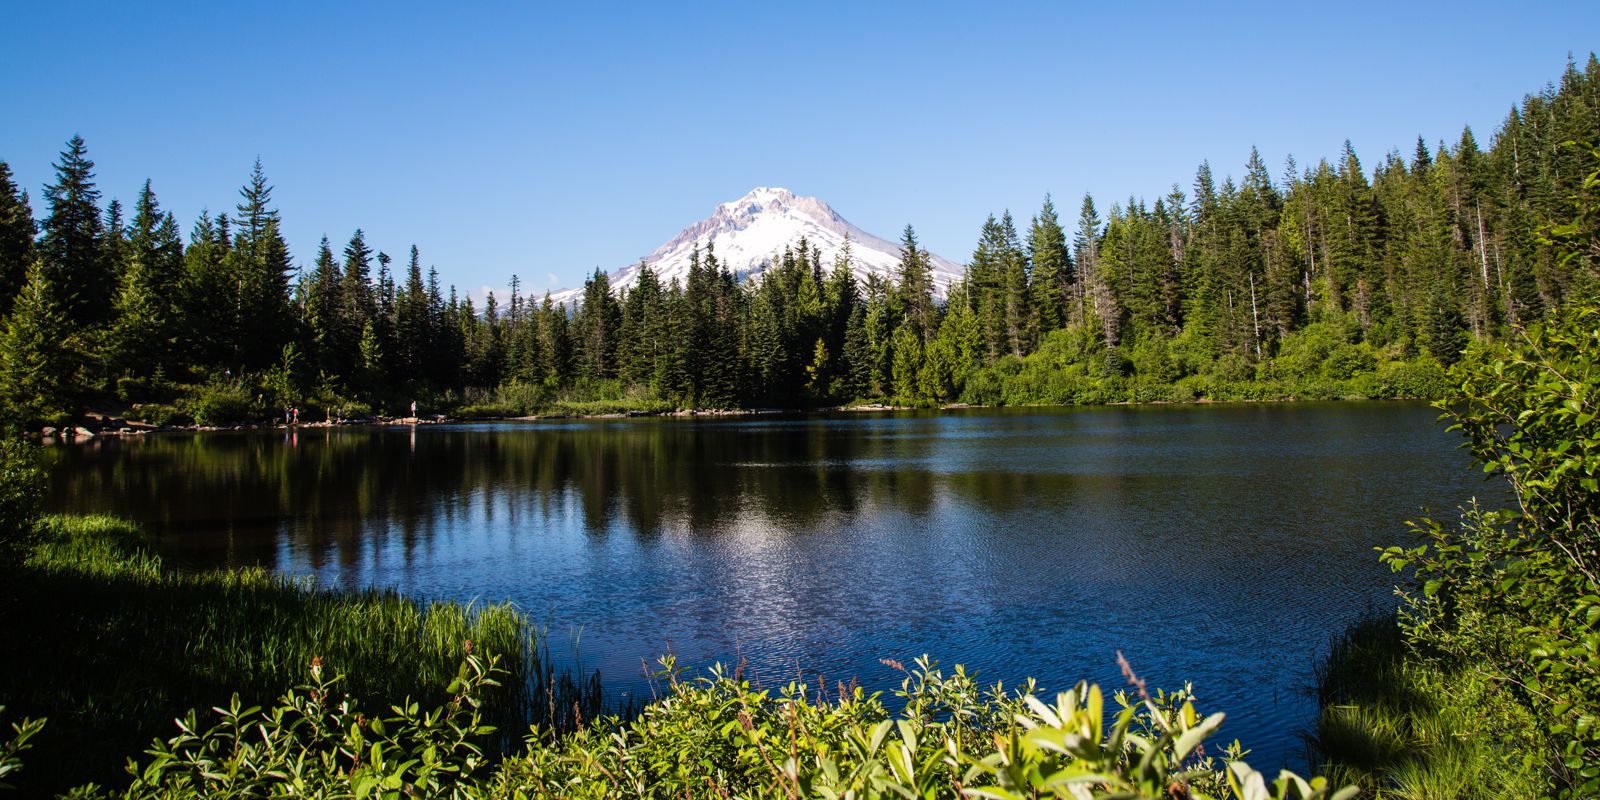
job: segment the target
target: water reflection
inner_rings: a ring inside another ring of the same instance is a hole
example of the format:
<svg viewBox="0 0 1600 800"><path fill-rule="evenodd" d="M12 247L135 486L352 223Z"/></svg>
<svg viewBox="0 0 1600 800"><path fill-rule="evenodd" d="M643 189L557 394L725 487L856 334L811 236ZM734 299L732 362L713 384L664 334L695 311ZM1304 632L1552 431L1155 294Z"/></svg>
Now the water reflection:
<svg viewBox="0 0 1600 800"><path fill-rule="evenodd" d="M1392 578L1374 559L1372 547L1401 540L1404 520L1426 505L1445 512L1484 489L1426 406L1346 404L1145 408L712 420L646 419L160 436L55 449L53 508L126 514L146 522L169 557L192 566L256 564L346 585L382 585L431 596L513 600L564 628L582 626L585 652L616 688L639 688L640 662L670 648L691 664L743 655L768 680L818 672L883 688L896 682L876 661L930 652L1008 682L1032 674L1057 687L1082 676L1115 683L1114 653L1120 649L1157 685L1193 680L1203 700L1231 712L1227 735L1244 738L1263 767L1297 753L1292 729L1306 720L1311 706L1298 692L1329 635L1365 608L1390 603Z"/></svg>

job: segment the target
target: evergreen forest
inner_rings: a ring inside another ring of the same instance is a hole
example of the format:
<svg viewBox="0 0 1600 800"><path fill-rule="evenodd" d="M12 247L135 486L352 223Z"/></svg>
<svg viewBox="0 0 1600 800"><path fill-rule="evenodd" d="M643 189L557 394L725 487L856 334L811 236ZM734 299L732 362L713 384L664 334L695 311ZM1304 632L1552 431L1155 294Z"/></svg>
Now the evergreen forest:
<svg viewBox="0 0 1600 800"><path fill-rule="evenodd" d="M514 275L508 296L476 302L445 283L414 245L397 259L355 230L341 247L325 238L304 264L288 248L267 175L258 160L230 213L202 213L185 234L147 179L128 205L103 196L86 143L74 135L56 161L54 179L35 201L0 160L0 393L12 425L55 425L107 408L152 423L232 424L280 418L291 405L348 418L401 413L415 399L430 411L473 417L558 412L832 406L875 402L901 405L1079 403L1367 397L1438 397L1446 370L1472 341L1492 341L1595 288L1597 256L1556 259L1543 222L1567 218L1600 141L1600 61L1569 62L1558 81L1514 104L1486 145L1468 128L1446 141L1424 138L1365 164L1352 147L1303 165L1291 158L1275 170L1252 148L1240 178L1219 177L1208 162L1157 198L1081 199L1074 217L1048 197L1024 220L1008 212L983 220L963 280L936 297L927 253L908 224L895 280L857 279L847 253L829 263L804 239L790 244L755 278L734 274L710 247L698 254L686 281L664 282L646 266L635 289L619 292L596 270L572 307L523 293Z"/></svg>

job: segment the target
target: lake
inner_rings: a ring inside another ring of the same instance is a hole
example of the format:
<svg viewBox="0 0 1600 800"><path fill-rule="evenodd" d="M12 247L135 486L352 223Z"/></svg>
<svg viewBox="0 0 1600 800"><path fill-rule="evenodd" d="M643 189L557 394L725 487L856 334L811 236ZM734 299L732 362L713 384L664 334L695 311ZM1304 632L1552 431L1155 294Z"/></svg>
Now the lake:
<svg viewBox="0 0 1600 800"><path fill-rule="evenodd" d="M984 682L1035 677L1052 693L1083 677L1119 687L1118 650L1151 685L1176 688L1191 680L1203 711L1227 710L1221 740L1242 739L1258 769L1301 763L1315 704L1305 691L1331 636L1366 611L1394 607L1394 579L1372 548L1409 541L1404 524L1427 508L1447 519L1473 494L1504 502L1502 486L1485 482L1423 404L1305 403L876 413L768 417L587 420L175 434L52 448L52 510L117 513L144 522L164 556L183 566L261 565L329 585L391 587L416 596L514 602L548 624L557 655L577 651L586 668L599 668L609 692L648 693L642 666L668 650L689 666L745 658L754 677L773 687L796 675L893 689L900 677L879 659L910 661L921 653L976 669Z"/></svg>

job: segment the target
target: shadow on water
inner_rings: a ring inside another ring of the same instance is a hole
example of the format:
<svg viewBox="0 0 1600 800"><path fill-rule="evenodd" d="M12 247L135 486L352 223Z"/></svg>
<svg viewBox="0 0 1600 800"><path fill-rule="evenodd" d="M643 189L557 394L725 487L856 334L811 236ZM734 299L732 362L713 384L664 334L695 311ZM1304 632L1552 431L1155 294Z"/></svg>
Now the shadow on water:
<svg viewBox="0 0 1600 800"><path fill-rule="evenodd" d="M1294 735L1316 707L1303 691L1330 635L1368 609L1392 604L1392 581L1371 548L1404 540L1403 522L1427 507L1442 515L1484 490L1426 405L1349 403L945 412L704 420L667 418L164 435L56 449L50 505L56 510L108 512L133 517L150 528L164 556L186 566L258 565L336 585L392 588L413 596L512 601L553 626L578 628L610 691L645 694L639 665L670 649L690 665L746 656L753 674L772 683L799 674L861 679L871 689L898 683L877 659L931 654L1012 683L1030 674L1055 687L1088 677L1115 686L1119 649L1156 685L1192 681L1206 706L1230 712L1227 736L1244 739L1261 767L1298 758Z"/></svg>

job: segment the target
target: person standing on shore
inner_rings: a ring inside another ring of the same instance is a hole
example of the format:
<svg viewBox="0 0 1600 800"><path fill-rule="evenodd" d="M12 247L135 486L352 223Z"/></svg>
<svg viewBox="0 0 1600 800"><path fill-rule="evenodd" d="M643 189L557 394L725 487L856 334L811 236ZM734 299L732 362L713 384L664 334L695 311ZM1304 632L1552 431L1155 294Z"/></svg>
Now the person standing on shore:
<svg viewBox="0 0 1600 800"><path fill-rule="evenodd" d="M417 419L417 402L413 400L410 407L410 415L414 423Z"/></svg>

